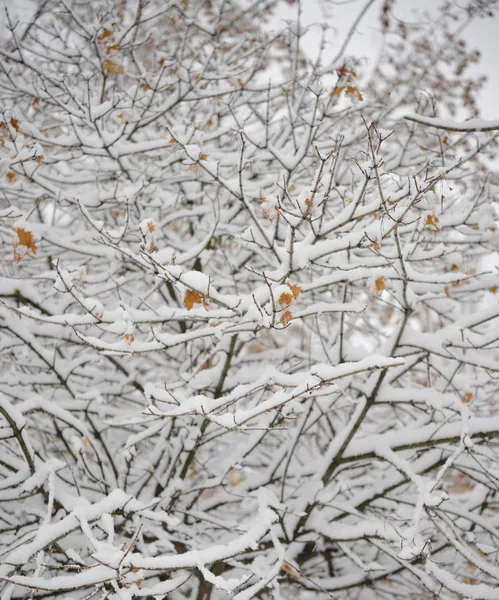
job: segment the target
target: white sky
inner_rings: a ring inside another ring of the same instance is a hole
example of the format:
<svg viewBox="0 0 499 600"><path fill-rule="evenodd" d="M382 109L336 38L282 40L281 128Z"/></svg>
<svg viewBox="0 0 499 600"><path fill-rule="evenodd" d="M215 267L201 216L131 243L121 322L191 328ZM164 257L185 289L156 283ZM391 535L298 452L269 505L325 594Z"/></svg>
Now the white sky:
<svg viewBox="0 0 499 600"><path fill-rule="evenodd" d="M463 33L463 37L472 48L477 48L482 53L479 65L472 65L479 75L483 74L487 76L488 80L481 94L479 104L482 117L486 119L499 119L499 0L496 0L498 12L494 18L476 19ZM337 30L336 38L331 35L331 57L342 43L351 24L366 4L368 0L302 0L302 22L310 28L304 39L304 49L313 54L320 36L319 26L325 21ZM384 0L376 0L364 17L356 34L348 47L347 54L369 59L377 55L381 37L379 33L379 12ZM436 7L442 4L444 0L396 0L394 15L404 21L420 22L425 11L431 16L436 14ZM283 20L296 18L296 7L281 3L279 17ZM463 6L467 0L458 0Z"/></svg>

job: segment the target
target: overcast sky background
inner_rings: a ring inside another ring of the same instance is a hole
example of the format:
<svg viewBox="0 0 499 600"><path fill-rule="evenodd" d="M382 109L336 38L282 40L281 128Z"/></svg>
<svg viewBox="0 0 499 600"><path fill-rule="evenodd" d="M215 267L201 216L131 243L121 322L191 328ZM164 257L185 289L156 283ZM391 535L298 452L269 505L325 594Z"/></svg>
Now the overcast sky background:
<svg viewBox="0 0 499 600"><path fill-rule="evenodd" d="M499 119L499 0L496 0L497 13L493 18L477 19L464 31L462 36L471 48L477 48L481 53L480 64L472 66L479 75L483 74L487 76L488 80L480 96L479 104L482 117L486 119ZM313 55L316 51L320 34L320 25L326 20L336 31L331 32L331 56L335 56L335 50L339 49L348 32L349 27L366 4L368 0L302 0L302 23L309 27L304 40L304 48ZM379 15L384 0L376 0L364 16L357 31L348 47L347 54L371 60L377 56L381 41ZM397 18L410 23L420 23L437 16L438 8L445 0L397 0L393 12ZM282 3L279 12L280 21L296 18L296 8ZM467 0L453 0L465 5Z"/></svg>
<svg viewBox="0 0 499 600"><path fill-rule="evenodd" d="M479 104L482 117L488 119L499 119L499 11L494 18L476 19L462 35L466 41L481 52L481 62L477 65L473 65L478 74L485 74L489 80L481 94ZM342 43L351 24L365 5L368 0L302 0L302 22L308 29L303 41L304 49L311 54L315 52L320 35L320 25L326 21L333 29L330 34L330 51L332 57ZM365 15L347 50L347 54L371 60L377 55L381 39L379 20L379 12L384 0L376 0ZM437 8L444 0L397 0L394 9L395 16L405 21L414 22L422 22L425 13L431 17L437 15ZM0 0L0 7L7 7L12 15L21 21L28 21L41 0ZM276 27L296 17L296 7L288 5L280 0L275 0L280 6L274 22ZM5 23L5 10L0 10L0 37ZM466 0L454 0L465 4ZM499 0L495 1L499 10ZM193 3L200 0L190 0Z"/></svg>

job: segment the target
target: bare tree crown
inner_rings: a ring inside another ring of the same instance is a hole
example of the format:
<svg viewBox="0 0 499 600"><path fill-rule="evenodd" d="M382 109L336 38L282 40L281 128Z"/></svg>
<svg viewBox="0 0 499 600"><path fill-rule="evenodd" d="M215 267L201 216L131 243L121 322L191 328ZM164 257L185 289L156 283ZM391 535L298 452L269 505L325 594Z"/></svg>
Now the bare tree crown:
<svg viewBox="0 0 499 600"><path fill-rule="evenodd" d="M270 598L498 598L498 328L497 181L489 166L497 151L498 128L477 120L476 94L482 81L467 74L479 56L459 39L463 25L494 10L494 2L446 3L435 23L410 26L397 19L395 2L386 0L374 25L383 31L383 50L372 69L348 54L354 29L375 13L369 1L349 29L339 31L338 52L332 54L325 27L318 59L302 53L301 3L289 0L298 17L278 30L272 24L278 2L255 0L43 0L27 24L7 18L8 29L0 46L0 448L0 584L5 598L129 599L144 597L200 600ZM473 117L467 129L450 123Z"/></svg>

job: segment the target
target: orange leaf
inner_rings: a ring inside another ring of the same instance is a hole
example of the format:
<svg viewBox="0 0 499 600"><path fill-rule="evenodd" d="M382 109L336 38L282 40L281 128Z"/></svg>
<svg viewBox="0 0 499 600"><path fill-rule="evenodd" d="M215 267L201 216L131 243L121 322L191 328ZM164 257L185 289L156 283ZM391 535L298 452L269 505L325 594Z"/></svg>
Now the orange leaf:
<svg viewBox="0 0 499 600"><path fill-rule="evenodd" d="M148 91L152 88L145 82L141 84L140 85L139 87L144 91Z"/></svg>
<svg viewBox="0 0 499 600"><path fill-rule="evenodd" d="M6 175L7 179L9 183L13 183L16 179L16 173L12 171L9 171Z"/></svg>
<svg viewBox="0 0 499 600"><path fill-rule="evenodd" d="M284 328L285 327L287 326L292 318L292 313L289 311L287 311L281 316L280 321Z"/></svg>
<svg viewBox="0 0 499 600"><path fill-rule="evenodd" d="M207 160L208 156L209 155L205 153L201 153L199 156L199 160L203 160L201 161Z"/></svg>
<svg viewBox="0 0 499 600"><path fill-rule="evenodd" d="M19 263L25 255L27 255L33 258L36 254L37 250L35 240L32 232L24 230L23 228L17 228L14 230L17 235L18 241L15 242L13 247L14 255L14 262Z"/></svg>
<svg viewBox="0 0 499 600"><path fill-rule="evenodd" d="M12 118L11 118L10 122L12 127L17 131L19 128L19 123L18 119Z"/></svg>
<svg viewBox="0 0 499 600"><path fill-rule="evenodd" d="M245 84L239 77L238 80L237 79L239 85L241 89L244 89L245 85Z"/></svg>
<svg viewBox="0 0 499 600"><path fill-rule="evenodd" d="M201 294L196 291L187 289L185 293L184 300L184 305L186 309L190 311L193 308L194 304L201 304L202 302Z"/></svg>

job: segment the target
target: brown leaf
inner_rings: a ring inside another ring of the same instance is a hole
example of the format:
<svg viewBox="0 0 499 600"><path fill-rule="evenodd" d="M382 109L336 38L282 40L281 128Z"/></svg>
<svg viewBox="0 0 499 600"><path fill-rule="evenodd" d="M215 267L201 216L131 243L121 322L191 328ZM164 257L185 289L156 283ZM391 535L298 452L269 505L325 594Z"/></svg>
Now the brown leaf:
<svg viewBox="0 0 499 600"><path fill-rule="evenodd" d="M134 340L134 334L130 332L131 333L125 333L123 336L124 340L129 344L131 344Z"/></svg>
<svg viewBox="0 0 499 600"><path fill-rule="evenodd" d="M23 257L27 255L33 258L36 254L37 250L36 243L32 232L26 230L22 228L16 228L14 230L18 237L18 241L14 243L13 249L14 255L14 261L18 264L22 259Z"/></svg>
<svg viewBox="0 0 499 600"><path fill-rule="evenodd" d="M297 569L287 561L283 561L281 568L283 571L292 577L296 579L300 579L301 578L301 574L298 569Z"/></svg>
<svg viewBox="0 0 499 600"><path fill-rule="evenodd" d="M201 294L196 291L188 289L185 293L184 300L184 304L185 308L189 311L193 308L194 304L201 304L202 302Z"/></svg>
<svg viewBox="0 0 499 600"><path fill-rule="evenodd" d="M105 39L113 36L113 32L110 30L106 28L104 28L102 33L97 37L98 41L102 41Z"/></svg>
<svg viewBox="0 0 499 600"><path fill-rule="evenodd" d="M381 292L385 290L385 280L384 276L380 276L376 278L375 283L375 287L377 291Z"/></svg>
<svg viewBox="0 0 499 600"><path fill-rule="evenodd" d="M106 55L108 55L112 53L113 52L118 52L119 48L119 44L115 44L113 45L107 46L106 51Z"/></svg>
<svg viewBox="0 0 499 600"><path fill-rule="evenodd" d="M237 486L237 485L245 480L244 476L240 471L233 468L230 468L227 474L227 478L229 485L233 486Z"/></svg>
<svg viewBox="0 0 499 600"><path fill-rule="evenodd" d="M279 298L278 303L283 307L287 306L291 304L294 298L293 294L289 293L283 292Z"/></svg>
<svg viewBox="0 0 499 600"><path fill-rule="evenodd" d="M124 72L124 68L121 64L114 62L110 60L105 60L102 66L103 70L109 74L115 75L118 74L123 74Z"/></svg>
<svg viewBox="0 0 499 600"><path fill-rule="evenodd" d="M287 311L283 313L280 319L281 324L285 327L287 326L292 318L292 313L289 311Z"/></svg>
<svg viewBox="0 0 499 600"><path fill-rule="evenodd" d="M292 292L294 299L297 299L298 297L302 292L302 288L300 287L296 284L291 284L289 286Z"/></svg>
<svg viewBox="0 0 499 600"><path fill-rule="evenodd" d="M359 101L363 101L363 97L357 87L353 86L347 86L345 90L345 95L353 97L356 97Z"/></svg>
<svg viewBox="0 0 499 600"><path fill-rule="evenodd" d="M17 131L19 128L19 123L18 119L12 118L11 117L10 122L12 127Z"/></svg>
<svg viewBox="0 0 499 600"><path fill-rule="evenodd" d="M473 393L469 392L465 392L462 397L461 400L462 402L466 404L470 403L473 398Z"/></svg>
<svg viewBox="0 0 499 600"><path fill-rule="evenodd" d="M16 179L16 173L12 171L8 171L10 172L7 172L6 176L9 183L13 183Z"/></svg>

